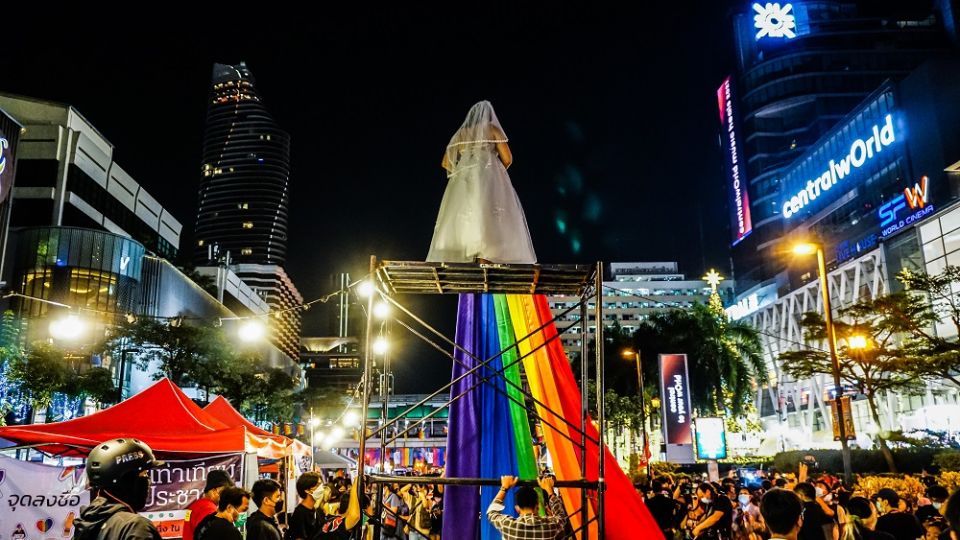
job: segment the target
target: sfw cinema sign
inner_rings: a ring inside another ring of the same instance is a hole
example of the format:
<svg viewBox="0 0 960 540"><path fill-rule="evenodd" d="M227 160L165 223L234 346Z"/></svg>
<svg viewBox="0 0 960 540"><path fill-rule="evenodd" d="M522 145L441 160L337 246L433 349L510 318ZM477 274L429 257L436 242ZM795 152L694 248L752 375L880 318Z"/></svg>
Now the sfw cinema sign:
<svg viewBox="0 0 960 540"><path fill-rule="evenodd" d="M746 175L743 168L737 143L735 115L731 84L731 79L729 76L717 91L717 96L722 129L721 142L726 160L730 178L731 222L733 234L733 245L752 232L752 225Z"/></svg>
<svg viewBox="0 0 960 540"><path fill-rule="evenodd" d="M854 172L896 141L892 117L889 113L885 117L882 125L878 124L873 126L870 134L865 138L858 138L853 141L846 156L830 159L822 173L817 177L807 181L806 185L782 204L782 213L785 220L790 218Z"/></svg>
<svg viewBox="0 0 960 540"><path fill-rule="evenodd" d="M659 361L663 418L663 430L667 461L675 463L693 463L693 441L690 397L689 392L689 379L685 354L660 354Z"/></svg>
<svg viewBox="0 0 960 540"><path fill-rule="evenodd" d="M929 192L927 176L923 176L912 188L908 187L899 195L879 207L878 212L880 220L881 236L886 238L907 226L917 222L934 212L934 205L928 205ZM901 211L909 209L911 213L904 215Z"/></svg>

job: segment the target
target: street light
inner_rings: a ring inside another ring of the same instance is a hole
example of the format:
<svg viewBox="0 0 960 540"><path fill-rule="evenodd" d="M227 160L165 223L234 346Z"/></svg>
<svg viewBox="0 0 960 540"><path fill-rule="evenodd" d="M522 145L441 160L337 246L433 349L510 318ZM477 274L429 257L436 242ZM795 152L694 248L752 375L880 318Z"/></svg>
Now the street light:
<svg viewBox="0 0 960 540"><path fill-rule="evenodd" d="M360 417L355 411L351 410L345 413L343 419L343 424L347 427L356 427L359 423Z"/></svg>
<svg viewBox="0 0 960 540"><path fill-rule="evenodd" d="M644 389L639 350L626 349L621 352L621 356L626 359L634 358L636 365L638 384L638 390L640 402L641 424L642 442L643 446L641 450L641 453L646 463L646 469L648 481L650 477L650 464L646 454L648 446L648 439L646 425L646 415L644 397Z"/></svg>
<svg viewBox="0 0 960 540"><path fill-rule="evenodd" d="M852 472L850 451L846 435L845 417L842 399L843 391L840 376L840 367L836 347L836 336L832 316L823 248L821 244L809 242L795 244L792 249L793 253L797 255L808 255L816 253L817 257L819 281L823 303L824 317L831 360L834 383L836 391L835 399L838 418L836 418L841 445L844 471L844 483L848 486L852 486Z"/></svg>
<svg viewBox="0 0 960 540"><path fill-rule="evenodd" d="M869 347L869 343L866 336L860 335L852 335L847 338L847 345L849 349L858 350L858 351L867 349Z"/></svg>
<svg viewBox="0 0 960 540"><path fill-rule="evenodd" d="M374 286L372 282L368 280L360 282L357 288L357 294L362 298L368 298L373 294L374 290Z"/></svg>
<svg viewBox="0 0 960 540"><path fill-rule="evenodd" d="M266 333L266 327L264 323L257 319L249 319L240 324L237 331L240 340L248 343L258 341L262 339Z"/></svg>
<svg viewBox="0 0 960 540"><path fill-rule="evenodd" d="M385 319L389 315L390 311L390 307L388 303L384 301L380 301L375 304L373 310L374 316L379 319Z"/></svg>
<svg viewBox="0 0 960 540"><path fill-rule="evenodd" d="M49 326L50 335L55 339L60 340L74 340L80 337L85 330L86 324L76 315L70 314L62 318L52 321Z"/></svg>
<svg viewBox="0 0 960 540"><path fill-rule="evenodd" d="M382 355L386 353L388 346L386 339L379 337L373 342L372 348L373 352L378 355Z"/></svg>

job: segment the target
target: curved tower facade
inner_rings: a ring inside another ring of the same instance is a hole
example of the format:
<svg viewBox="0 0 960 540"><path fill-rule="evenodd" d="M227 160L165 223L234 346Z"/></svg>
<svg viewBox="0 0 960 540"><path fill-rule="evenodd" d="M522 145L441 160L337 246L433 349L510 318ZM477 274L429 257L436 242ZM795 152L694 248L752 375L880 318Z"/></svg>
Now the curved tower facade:
<svg viewBox="0 0 960 540"><path fill-rule="evenodd" d="M290 137L276 123L262 102L251 73L243 62L238 65L215 64L208 104L202 159L194 263L199 266L223 262L246 264L283 265L285 261L288 223L290 154Z"/></svg>
<svg viewBox="0 0 960 540"><path fill-rule="evenodd" d="M724 88L737 110L736 127L740 179L750 197L741 199L749 209L750 230L734 239L733 260L738 283L757 283L772 278L783 266L779 243L785 231L781 199L785 169L840 122L886 80L900 80L928 58L951 51L952 14L943 12L944 0L908 3L895 10L889 6L842 0L809 0L763 5L744 2L742 11L734 16L737 72L730 77L733 87ZM764 13L772 6L781 8L781 13Z"/></svg>

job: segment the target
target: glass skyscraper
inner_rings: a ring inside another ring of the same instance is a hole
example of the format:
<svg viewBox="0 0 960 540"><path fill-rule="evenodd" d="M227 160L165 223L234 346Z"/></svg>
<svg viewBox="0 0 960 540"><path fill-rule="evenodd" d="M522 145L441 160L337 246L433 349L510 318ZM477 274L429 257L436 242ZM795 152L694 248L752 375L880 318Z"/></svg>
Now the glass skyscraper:
<svg viewBox="0 0 960 540"><path fill-rule="evenodd" d="M222 262L273 265L283 265L285 261L288 225L290 154L290 136L276 124L257 91L253 75L242 61L237 65L215 64L208 104L202 159L194 262L199 266Z"/></svg>

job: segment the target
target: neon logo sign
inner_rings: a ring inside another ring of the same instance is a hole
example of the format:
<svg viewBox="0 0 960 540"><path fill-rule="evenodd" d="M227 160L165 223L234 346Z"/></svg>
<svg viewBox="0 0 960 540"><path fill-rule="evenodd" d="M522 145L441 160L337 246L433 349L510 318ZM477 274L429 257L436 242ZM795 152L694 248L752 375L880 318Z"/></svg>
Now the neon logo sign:
<svg viewBox="0 0 960 540"><path fill-rule="evenodd" d="M857 169L896 141L892 120L892 116L888 114L884 119L883 125L873 125L872 130L872 135L865 139L861 138L854 140L847 155L838 161L830 160L825 171L815 179L806 181L806 186L783 203L782 208L784 219L788 219L797 213L804 207L810 204L840 181L849 176L853 170Z"/></svg>
<svg viewBox="0 0 960 540"><path fill-rule="evenodd" d="M920 220L934 212L934 205L928 205L928 177L924 176L914 186L905 188L903 192L878 208L878 214L881 221L881 235L885 238L897 232L907 226ZM914 211L902 219L898 219L899 212L907 208Z"/></svg>
<svg viewBox="0 0 960 540"><path fill-rule="evenodd" d="M756 12L754 18L755 28L759 30L756 35L756 39L758 40L764 37L793 39L797 36L794 30L796 27L795 16L791 14L792 8L792 4L787 3L782 6L778 3L768 3L764 5L757 3L753 3L753 8Z"/></svg>

